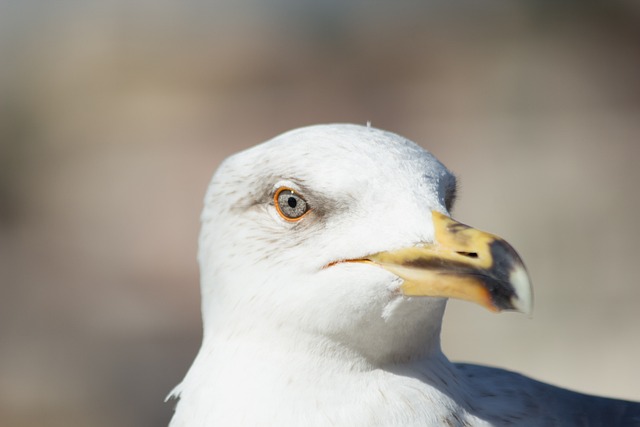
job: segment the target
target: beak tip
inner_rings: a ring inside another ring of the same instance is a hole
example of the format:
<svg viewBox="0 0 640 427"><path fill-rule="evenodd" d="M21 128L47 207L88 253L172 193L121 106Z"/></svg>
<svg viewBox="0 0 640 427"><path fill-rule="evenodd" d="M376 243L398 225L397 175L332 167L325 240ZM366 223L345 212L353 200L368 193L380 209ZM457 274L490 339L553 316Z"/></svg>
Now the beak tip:
<svg viewBox="0 0 640 427"><path fill-rule="evenodd" d="M531 282L528 274L523 266L519 266L510 274L510 282L512 283L515 293L511 299L512 304L514 309L530 316L533 309L533 298Z"/></svg>

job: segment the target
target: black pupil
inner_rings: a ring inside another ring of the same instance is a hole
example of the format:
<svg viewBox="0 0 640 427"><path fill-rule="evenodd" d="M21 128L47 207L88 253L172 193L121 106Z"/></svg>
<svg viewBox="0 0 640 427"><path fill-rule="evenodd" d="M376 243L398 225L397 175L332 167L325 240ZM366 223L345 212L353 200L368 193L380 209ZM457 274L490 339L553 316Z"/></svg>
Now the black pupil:
<svg viewBox="0 0 640 427"><path fill-rule="evenodd" d="M295 208L297 205L297 200L293 197L289 197L287 201L287 204L290 206L288 207Z"/></svg>

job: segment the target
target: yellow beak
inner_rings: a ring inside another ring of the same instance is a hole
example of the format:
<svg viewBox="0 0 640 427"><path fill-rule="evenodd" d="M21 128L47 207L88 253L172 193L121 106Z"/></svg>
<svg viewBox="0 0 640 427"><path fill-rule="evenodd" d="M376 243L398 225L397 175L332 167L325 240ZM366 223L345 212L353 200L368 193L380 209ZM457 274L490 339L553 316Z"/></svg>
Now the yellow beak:
<svg viewBox="0 0 640 427"><path fill-rule="evenodd" d="M504 240L496 236L472 228L436 211L432 211L432 218L435 231L435 242L431 244L406 248L387 252L382 252L366 257L366 261L372 262L404 279L401 289L404 295L412 296L450 297L475 302L492 311L515 310L529 314L532 309L532 291L529 276L521 259L514 249Z"/></svg>

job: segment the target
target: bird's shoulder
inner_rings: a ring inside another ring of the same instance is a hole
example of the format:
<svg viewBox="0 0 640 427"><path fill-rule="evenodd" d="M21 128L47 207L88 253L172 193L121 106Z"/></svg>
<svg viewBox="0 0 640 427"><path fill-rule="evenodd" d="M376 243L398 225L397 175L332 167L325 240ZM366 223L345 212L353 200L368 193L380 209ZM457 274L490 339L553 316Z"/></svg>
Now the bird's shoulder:
<svg viewBox="0 0 640 427"><path fill-rule="evenodd" d="M619 426L629 427L640 426L640 402L635 402L606 398L579 393L541 382L512 371L491 367L462 363L456 363L456 368L473 391L474 412L481 418L489 419L497 425L544 426L602 426L612 427Z"/></svg>

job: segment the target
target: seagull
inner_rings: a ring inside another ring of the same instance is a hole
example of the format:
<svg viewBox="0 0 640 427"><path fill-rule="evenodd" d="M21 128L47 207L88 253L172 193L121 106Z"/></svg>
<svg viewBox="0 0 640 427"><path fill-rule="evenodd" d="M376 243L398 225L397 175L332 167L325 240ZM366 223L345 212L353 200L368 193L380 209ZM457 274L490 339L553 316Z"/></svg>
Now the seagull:
<svg viewBox="0 0 640 427"><path fill-rule="evenodd" d="M449 216L456 197L456 177L429 152L401 136L366 125L332 124L298 128L226 159L214 175L205 195L198 254L201 276L203 339L198 355L182 382L168 395L178 400L170 427L251 426L459 426L640 426L640 403L590 396L544 384L508 370L450 362L441 350L440 337L442 319L448 297L469 301L496 312L511 310L530 313L533 299L529 277L521 258L505 240L455 221Z"/></svg>

